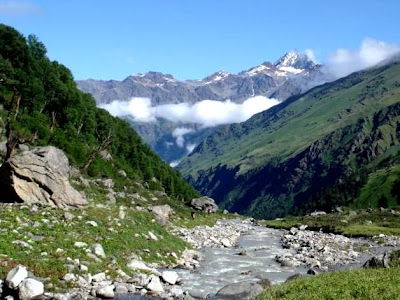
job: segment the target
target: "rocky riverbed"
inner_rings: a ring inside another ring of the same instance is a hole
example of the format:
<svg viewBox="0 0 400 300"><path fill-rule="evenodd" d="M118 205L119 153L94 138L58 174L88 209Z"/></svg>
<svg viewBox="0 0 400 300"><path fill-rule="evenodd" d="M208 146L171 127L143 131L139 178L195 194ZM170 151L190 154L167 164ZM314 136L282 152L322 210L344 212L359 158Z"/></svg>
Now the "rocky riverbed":
<svg viewBox="0 0 400 300"><path fill-rule="evenodd" d="M339 235L308 231L305 226L288 230L278 230L255 225L251 220L226 220L217 222L214 226L198 226L191 229L173 227L172 232L192 245L194 250L185 250L177 260L178 264L163 269L154 264L150 265L136 257L132 257L127 264L128 269L135 270L134 275L129 275L120 269L116 277L106 272L91 274L84 269L77 273L67 273L62 280L72 282L78 287L65 294L44 292L44 286L40 278L36 278L22 267L18 267L9 273L5 281L0 281L0 287L10 295L20 295L24 300L42 293L46 299L76 299L101 298L141 299L137 297L160 297L170 299L198 299L214 296L218 297L223 293L227 295L234 293L242 295L244 299L260 292L265 284L284 282L287 278L297 274L312 274L337 268L357 267L364 263L372 254L385 247L370 240L349 238ZM386 245L398 246L398 238L381 235L375 238ZM96 255L102 255L101 244L90 250ZM71 259L69 263L80 268L85 268L83 263Z"/></svg>

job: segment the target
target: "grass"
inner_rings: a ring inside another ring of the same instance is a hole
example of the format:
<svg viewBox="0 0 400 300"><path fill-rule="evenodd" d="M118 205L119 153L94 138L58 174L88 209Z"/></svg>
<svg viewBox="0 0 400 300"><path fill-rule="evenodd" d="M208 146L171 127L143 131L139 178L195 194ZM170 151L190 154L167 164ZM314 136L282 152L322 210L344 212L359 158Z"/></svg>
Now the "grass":
<svg viewBox="0 0 400 300"><path fill-rule="evenodd" d="M169 228L161 225L154 219L154 215L147 211L147 206L154 205L169 204L175 212L170 218L171 223L178 226L191 227L202 225L212 226L218 219L231 218L235 215L225 215L220 212L213 214L205 214L198 211L196 219L191 218L191 210L184 203L171 198L160 191L147 190L142 184L130 184L125 189L126 194L132 194L136 193L141 196L136 198L124 197L119 197L114 204L107 202L105 195L107 191L101 184L93 181L89 186L84 187L75 183L74 187L84 190L90 200L90 204L82 208L67 210L73 218L65 218L65 211L49 207L39 207L20 204L0 206L0 278L4 278L9 271L18 264L24 265L38 277L47 278L47 282L54 286L53 291L62 291L71 287L71 283L66 283L60 280L66 273L82 274L72 260L77 260L88 267L88 273L95 274L101 272L107 272L112 278L117 276L117 270L121 269L129 275L133 275L133 271L125 267L131 257L139 257L149 264L155 263L159 266L174 264L184 249L191 248L189 244L169 233ZM101 244L106 254L106 259L96 260L88 256L87 252L95 242ZM74 246L74 242L83 242L88 245L82 248ZM155 234L158 240L149 239L149 232ZM117 184L113 190L122 190ZM95 222L98 226L91 226L91 222Z"/></svg>
<svg viewBox="0 0 400 300"><path fill-rule="evenodd" d="M386 269L362 269L325 273L315 277L300 278L283 284L274 286L266 290L257 298L258 300L281 299L290 300L333 299L368 299L372 300L385 299L399 299L400 289L400 267Z"/></svg>
<svg viewBox="0 0 400 300"><path fill-rule="evenodd" d="M351 237L370 237L381 234L400 236L400 219L398 215L394 214L387 210L383 211L377 210L373 210L369 212L360 209L355 216L348 213L338 213L315 216L301 216L299 217L289 216L282 219L278 219L266 221L261 221L261 224L274 228L290 229L291 227L303 225L308 225L308 229L313 230L319 230L321 229L326 232L331 232Z"/></svg>

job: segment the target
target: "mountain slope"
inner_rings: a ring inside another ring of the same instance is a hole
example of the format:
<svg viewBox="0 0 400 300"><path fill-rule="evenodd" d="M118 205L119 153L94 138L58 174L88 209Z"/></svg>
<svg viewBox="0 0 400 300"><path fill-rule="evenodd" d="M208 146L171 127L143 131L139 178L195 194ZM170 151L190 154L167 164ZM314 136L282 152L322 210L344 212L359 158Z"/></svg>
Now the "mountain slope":
<svg viewBox="0 0 400 300"><path fill-rule="evenodd" d="M96 107L94 99L89 95L78 90L71 73L66 67L54 61L50 61L46 55L46 47L34 36L29 36L27 40L13 28L0 24L0 139L6 138L9 149L17 149L17 144L27 144L34 146L53 145L65 151L72 164L92 177L107 177L116 179L123 185L124 181L133 180L152 182L155 189L164 190L169 196L190 199L197 195L196 191L181 178L180 174L159 158L140 138L127 122L112 116L104 110ZM121 170L126 176L121 175ZM11 151L6 152L11 155Z"/></svg>
<svg viewBox="0 0 400 300"><path fill-rule="evenodd" d="M152 72L130 76L122 81L105 81L93 80L77 81L79 88L84 91L92 94L98 104L105 104L116 100L127 101L133 97L139 97L150 98L153 106L168 104L187 103L191 105L207 99L211 100L222 101L229 99L236 103L241 103L251 97L260 96L272 97L283 101L290 96L307 90L316 84L327 80L321 70L321 66L314 63L302 54L293 51L284 55L275 63L265 62L260 65L234 75L224 71L217 72L201 80L194 80L180 81L167 74ZM131 124L147 144L154 150L166 161L170 162L179 160L188 154L187 148L191 148L199 143L212 129L205 130L198 124L190 123L180 124L159 118L156 122L140 122L130 119ZM179 127L184 127L193 132L185 135L185 147L176 143L172 132Z"/></svg>
<svg viewBox="0 0 400 300"><path fill-rule="evenodd" d="M292 97L279 105L254 116L245 123L222 127L198 146L189 157L182 162L179 168L190 182L200 191L214 197L226 208L260 217L272 218L290 213L302 212L317 208L326 209L352 201L357 197L369 174L380 168L395 164L399 153L398 121L400 123L400 64L396 62L382 67L353 74L345 78L314 88L305 94Z"/></svg>

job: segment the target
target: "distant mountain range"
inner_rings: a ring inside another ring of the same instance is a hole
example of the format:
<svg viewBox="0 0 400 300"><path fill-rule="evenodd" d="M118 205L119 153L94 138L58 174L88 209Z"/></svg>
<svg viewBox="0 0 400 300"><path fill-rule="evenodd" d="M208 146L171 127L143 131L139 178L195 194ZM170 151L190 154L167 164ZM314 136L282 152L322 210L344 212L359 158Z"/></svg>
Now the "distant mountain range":
<svg viewBox="0 0 400 300"><path fill-rule="evenodd" d="M179 81L171 75L154 72L132 75L121 81L112 80L108 81L96 80L90 80L77 81L78 86L81 90L92 94L99 105L106 104L116 100L127 101L133 97L142 97L151 99L152 106L167 104L187 103L193 104L206 99L221 101L229 99L237 104L255 96L264 96L282 101L293 95L303 92L316 85L329 80L322 71L322 66L314 63L305 55L292 50L283 56L275 63L265 62L246 71L234 74L223 71L217 72L201 80L193 80ZM176 123L161 119L151 123L137 122L131 119L132 125L143 139L149 145L165 160L169 162L178 161L188 154L193 147L202 141L205 136L213 132L214 128L203 128L200 124L188 123ZM177 128L187 128L183 142L178 144L173 134Z"/></svg>
<svg viewBox="0 0 400 300"><path fill-rule="evenodd" d="M303 94L296 95L270 109L255 115L246 122L219 127L193 150L191 154L182 161L178 168L197 190L216 199L221 207L261 218L275 218L289 214L304 213L317 209L329 211L336 206L345 205L362 208L400 205L400 196L398 192L400 184L400 63L397 61L349 75L336 81L318 86Z"/></svg>

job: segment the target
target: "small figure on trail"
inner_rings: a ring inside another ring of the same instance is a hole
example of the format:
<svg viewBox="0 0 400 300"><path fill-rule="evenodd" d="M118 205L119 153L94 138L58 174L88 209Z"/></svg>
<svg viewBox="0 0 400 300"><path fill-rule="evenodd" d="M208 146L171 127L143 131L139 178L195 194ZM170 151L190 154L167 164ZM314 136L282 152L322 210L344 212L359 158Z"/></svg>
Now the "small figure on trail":
<svg viewBox="0 0 400 300"><path fill-rule="evenodd" d="M196 212L194 211L192 211L191 214L192 219L195 219L196 215Z"/></svg>

